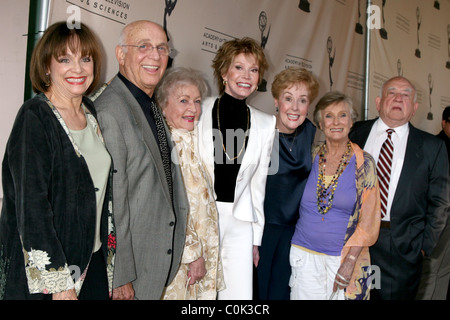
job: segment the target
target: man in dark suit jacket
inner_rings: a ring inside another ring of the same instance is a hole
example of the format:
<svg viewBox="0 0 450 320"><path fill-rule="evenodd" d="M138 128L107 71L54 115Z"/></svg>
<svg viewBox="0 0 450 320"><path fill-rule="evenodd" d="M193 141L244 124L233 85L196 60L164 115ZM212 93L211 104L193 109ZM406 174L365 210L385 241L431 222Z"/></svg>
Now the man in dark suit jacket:
<svg viewBox="0 0 450 320"><path fill-rule="evenodd" d="M355 123L349 138L371 154L378 162L381 146L387 137L386 130L390 128L396 130L392 135L394 149L386 215L382 220L379 238L376 244L370 248L372 266L378 266L381 272L378 278L381 283L373 283L374 290L371 291L371 299L393 300L398 299L415 299L420 279L423 255L429 256L434 248L445 225L449 210L448 160L444 142L434 136L412 126L409 122L419 106L416 100L416 90L409 80L402 77L396 77L389 80L383 85L382 96L376 98L376 105L380 118Z"/></svg>
<svg viewBox="0 0 450 320"><path fill-rule="evenodd" d="M425 257L424 261L421 281L416 299L421 300L443 300L448 299L448 291L450 283L450 219L447 218L447 223L436 247L431 256ZM442 113L442 129L437 136L445 142L447 150L449 162L450 164L450 106L447 106Z"/></svg>

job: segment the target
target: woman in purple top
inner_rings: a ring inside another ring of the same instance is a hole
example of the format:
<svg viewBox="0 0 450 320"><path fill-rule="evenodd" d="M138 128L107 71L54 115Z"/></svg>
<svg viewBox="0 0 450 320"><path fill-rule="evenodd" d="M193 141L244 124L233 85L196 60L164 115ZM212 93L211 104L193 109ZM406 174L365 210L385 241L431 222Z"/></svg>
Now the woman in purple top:
<svg viewBox="0 0 450 320"><path fill-rule="evenodd" d="M291 289L291 299L310 299L319 300L335 298L340 299L369 299L370 261L367 248L374 243L378 236L380 217L379 191L375 164L371 156L349 141L348 134L356 116L352 106L352 101L345 95L339 92L329 92L319 101L314 112L314 120L325 136L325 142L313 151L313 164L300 205L299 216L292 241L290 260L292 271L290 283Z"/></svg>

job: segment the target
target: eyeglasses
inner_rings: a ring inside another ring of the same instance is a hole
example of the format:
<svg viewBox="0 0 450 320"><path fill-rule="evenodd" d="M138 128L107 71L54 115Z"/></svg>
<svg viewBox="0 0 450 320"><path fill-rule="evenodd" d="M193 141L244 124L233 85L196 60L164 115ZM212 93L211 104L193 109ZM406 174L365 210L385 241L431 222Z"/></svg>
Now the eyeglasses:
<svg viewBox="0 0 450 320"><path fill-rule="evenodd" d="M171 52L172 50L166 45L153 46L149 43L144 43L140 45L120 45L127 47L127 46L132 47L136 47L140 53L148 53L148 52L152 53L155 48L160 56L168 56Z"/></svg>

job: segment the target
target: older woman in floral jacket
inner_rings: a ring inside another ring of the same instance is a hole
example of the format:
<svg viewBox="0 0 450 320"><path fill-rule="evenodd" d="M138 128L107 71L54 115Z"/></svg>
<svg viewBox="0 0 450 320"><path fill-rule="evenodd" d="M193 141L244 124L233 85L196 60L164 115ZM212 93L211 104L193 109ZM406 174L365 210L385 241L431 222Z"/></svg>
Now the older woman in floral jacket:
<svg viewBox="0 0 450 320"><path fill-rule="evenodd" d="M215 300L218 292L224 288L223 270L219 250L219 237L218 214L211 179L198 153L198 133L197 124L201 111L201 102L207 90L206 82L197 70L180 67L176 67L168 71L157 89L156 98L170 129L172 138L176 147L173 151L177 154L189 202L189 212L187 223L185 245L180 266L174 279L167 287L163 295L164 300Z"/></svg>

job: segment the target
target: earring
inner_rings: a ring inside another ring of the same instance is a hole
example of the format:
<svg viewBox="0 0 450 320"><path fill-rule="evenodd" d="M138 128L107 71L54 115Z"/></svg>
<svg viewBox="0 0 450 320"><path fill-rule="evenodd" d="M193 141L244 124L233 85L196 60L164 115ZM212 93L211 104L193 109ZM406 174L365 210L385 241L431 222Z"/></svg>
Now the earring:
<svg viewBox="0 0 450 320"><path fill-rule="evenodd" d="M227 80L224 79L223 82L223 84L226 88L227 84Z"/></svg>
<svg viewBox="0 0 450 320"><path fill-rule="evenodd" d="M276 107L276 113L280 112L279 111L279 109L280 108Z"/></svg>
<svg viewBox="0 0 450 320"><path fill-rule="evenodd" d="M45 83L45 87L49 87L51 84L51 82L50 73L46 73L46 78L47 76Z"/></svg>

